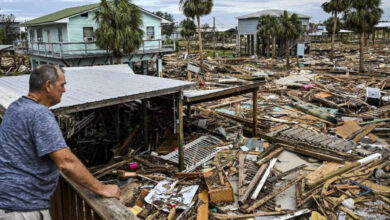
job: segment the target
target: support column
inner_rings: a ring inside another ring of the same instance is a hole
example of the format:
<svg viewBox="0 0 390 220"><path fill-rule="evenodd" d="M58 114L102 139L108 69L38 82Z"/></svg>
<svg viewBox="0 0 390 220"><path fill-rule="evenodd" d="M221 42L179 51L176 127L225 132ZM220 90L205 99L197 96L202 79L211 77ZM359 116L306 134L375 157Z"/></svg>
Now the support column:
<svg viewBox="0 0 390 220"><path fill-rule="evenodd" d="M143 135L145 147L145 150L149 149L149 142L148 125L148 116L147 111L148 101L145 99L143 99L142 102L143 120Z"/></svg>
<svg viewBox="0 0 390 220"><path fill-rule="evenodd" d="M176 121L177 125L176 133L177 133L178 152L179 164L179 170L182 171L183 171L185 167L184 164L184 143L183 124L183 96L182 92L179 92L176 96L177 106L176 104L177 111L176 111L178 116Z"/></svg>
<svg viewBox="0 0 390 220"><path fill-rule="evenodd" d="M241 54L241 35L239 34L237 34L236 39L236 51L239 57Z"/></svg>
<svg viewBox="0 0 390 220"><path fill-rule="evenodd" d="M254 55L257 55L258 53L258 38L256 33L254 36L253 34L254 38Z"/></svg>
<svg viewBox="0 0 390 220"><path fill-rule="evenodd" d="M187 107L187 118L190 119L191 117L191 105L188 104Z"/></svg>
<svg viewBox="0 0 390 220"><path fill-rule="evenodd" d="M256 137L257 137L257 115L258 103L257 94L258 96L258 92L257 90L253 92L253 136Z"/></svg>
<svg viewBox="0 0 390 220"><path fill-rule="evenodd" d="M148 61L142 61L142 74L144 75L148 75Z"/></svg>
<svg viewBox="0 0 390 220"><path fill-rule="evenodd" d="M36 67L36 65L35 60L34 62L32 58L30 58L31 71L32 69L33 71ZM1 64L1 58L0 60L0 66Z"/></svg>
<svg viewBox="0 0 390 220"><path fill-rule="evenodd" d="M246 55L250 54L250 35L246 35Z"/></svg>
<svg viewBox="0 0 390 220"><path fill-rule="evenodd" d="M156 60L157 75L159 77L163 77L162 75L162 71L163 67L162 64L162 60L163 59L159 58L157 59Z"/></svg>

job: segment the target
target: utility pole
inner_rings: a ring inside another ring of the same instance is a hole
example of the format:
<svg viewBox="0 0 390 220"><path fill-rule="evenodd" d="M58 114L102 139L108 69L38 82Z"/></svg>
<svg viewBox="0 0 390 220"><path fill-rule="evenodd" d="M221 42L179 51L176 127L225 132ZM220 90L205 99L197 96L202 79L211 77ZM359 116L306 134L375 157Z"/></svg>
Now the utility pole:
<svg viewBox="0 0 390 220"><path fill-rule="evenodd" d="M213 17L213 43L214 57L215 59L216 53L215 49L216 47L216 32L215 21L215 17Z"/></svg>

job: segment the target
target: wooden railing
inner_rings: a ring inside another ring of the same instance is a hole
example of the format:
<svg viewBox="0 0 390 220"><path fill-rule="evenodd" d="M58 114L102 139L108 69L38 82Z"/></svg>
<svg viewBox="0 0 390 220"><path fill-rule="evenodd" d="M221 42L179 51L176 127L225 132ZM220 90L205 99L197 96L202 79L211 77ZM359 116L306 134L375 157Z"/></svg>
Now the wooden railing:
<svg viewBox="0 0 390 220"><path fill-rule="evenodd" d="M91 57L99 55L111 55L112 52L98 47L95 42L53 42L55 43L39 42L15 41L13 44L14 50L18 52L23 52L31 55L35 55L63 59L63 58L86 57ZM174 40L172 43L167 43L167 41L157 40L144 40L142 44L135 54L141 54L161 52L171 52L176 50L176 45Z"/></svg>
<svg viewBox="0 0 390 220"><path fill-rule="evenodd" d="M78 185L66 177L65 175L61 174L57 187L51 199L51 205L50 212L53 220L133 220L138 218L134 215L116 199L103 198Z"/></svg>

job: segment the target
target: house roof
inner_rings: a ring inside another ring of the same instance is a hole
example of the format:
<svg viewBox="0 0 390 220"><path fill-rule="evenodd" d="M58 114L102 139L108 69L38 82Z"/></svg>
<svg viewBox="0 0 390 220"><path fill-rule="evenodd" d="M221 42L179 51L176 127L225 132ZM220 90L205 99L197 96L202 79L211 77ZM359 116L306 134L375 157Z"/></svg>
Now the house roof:
<svg viewBox="0 0 390 220"><path fill-rule="evenodd" d="M68 8L37 18L31 20L20 24L22 26L29 26L48 23L54 22L71 16L75 15L98 8L100 3L94 3L96 4L92 4L81 6L76 7ZM161 20L162 20L162 23L173 23L167 20L156 15L151 12L137 6L140 10L144 12Z"/></svg>
<svg viewBox="0 0 390 220"><path fill-rule="evenodd" d="M71 67L63 68L67 82L67 92L63 94L61 103L49 108L56 114L75 112L123 103L135 100L156 97L179 92L193 87L194 83L183 81L135 74L127 64L119 65L96 66L88 67ZM8 107L11 103L28 92L29 75L1 77L0 82L0 116Z"/></svg>
<svg viewBox="0 0 390 220"><path fill-rule="evenodd" d="M9 51L13 50L13 45L0 45L0 51Z"/></svg>
<svg viewBox="0 0 390 220"><path fill-rule="evenodd" d="M279 10L273 9L271 10L265 10L259 11L252 13L244 15L237 17L237 19L243 19L254 18L258 18L263 15L267 15L276 16L278 17L283 14L284 10ZM309 16L297 13L295 14L297 14L299 18L306 18L310 19L311 17ZM289 14L291 14L295 12L288 11Z"/></svg>
<svg viewBox="0 0 390 220"><path fill-rule="evenodd" d="M390 28L390 22L380 22L374 27L379 28Z"/></svg>
<svg viewBox="0 0 390 220"><path fill-rule="evenodd" d="M57 21L71 16L74 15L82 13L82 12L97 8L99 5L99 3L94 3L96 4L92 4L76 7L68 8L49 14L32 20L22 23L21 22L21 26L27 26L40 24L45 23L49 23Z"/></svg>

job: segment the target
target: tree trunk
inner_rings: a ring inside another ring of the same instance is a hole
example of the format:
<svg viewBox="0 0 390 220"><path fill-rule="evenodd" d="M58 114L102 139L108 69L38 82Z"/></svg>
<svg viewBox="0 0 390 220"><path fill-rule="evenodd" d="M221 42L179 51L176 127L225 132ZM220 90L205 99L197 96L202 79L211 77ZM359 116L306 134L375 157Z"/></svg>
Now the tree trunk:
<svg viewBox="0 0 390 220"><path fill-rule="evenodd" d="M188 37L187 42L187 59L186 57L187 61L189 59L190 47L190 41Z"/></svg>
<svg viewBox="0 0 390 220"><path fill-rule="evenodd" d="M373 30L372 37L372 43L374 47L375 41L375 32L376 34L375 30Z"/></svg>
<svg viewBox="0 0 390 220"><path fill-rule="evenodd" d="M276 37L273 37L273 47L272 52L273 54L272 55L274 59L276 56Z"/></svg>
<svg viewBox="0 0 390 220"><path fill-rule="evenodd" d="M200 17L199 15L195 16L197 17L198 29L198 35L199 45L200 61L200 68L201 74L205 73L203 71L203 56L202 39L200 21Z"/></svg>
<svg viewBox="0 0 390 220"><path fill-rule="evenodd" d="M268 36L267 39L267 57L270 57L270 36Z"/></svg>
<svg viewBox="0 0 390 220"><path fill-rule="evenodd" d="M290 59L289 61L290 55L290 51L289 47L290 43L289 41L291 40L287 37L286 38L286 47L285 51L286 55L286 62L287 68L290 68Z"/></svg>
<svg viewBox="0 0 390 220"><path fill-rule="evenodd" d="M332 40L331 47L330 60L333 61L334 53L334 47L335 37L337 25L337 11L335 11L333 21L334 25L333 23L333 27Z"/></svg>
<svg viewBox="0 0 390 220"><path fill-rule="evenodd" d="M364 53L363 55L364 48L365 38L365 34L363 31L360 35L360 57L359 68L359 72L362 73L365 71L364 68Z"/></svg>

